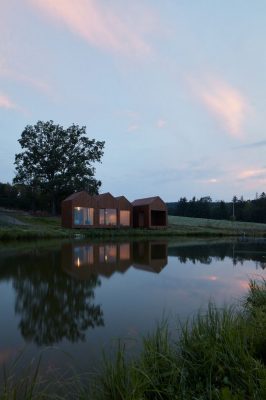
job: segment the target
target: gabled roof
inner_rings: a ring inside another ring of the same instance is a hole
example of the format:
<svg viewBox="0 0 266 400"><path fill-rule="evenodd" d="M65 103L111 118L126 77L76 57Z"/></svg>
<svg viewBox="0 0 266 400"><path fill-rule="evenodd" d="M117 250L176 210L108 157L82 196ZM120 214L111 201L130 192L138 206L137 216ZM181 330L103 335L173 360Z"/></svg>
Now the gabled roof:
<svg viewBox="0 0 266 400"><path fill-rule="evenodd" d="M94 196L96 199L99 198L108 196L109 197L115 198L110 192L106 192L101 194L95 195Z"/></svg>
<svg viewBox="0 0 266 400"><path fill-rule="evenodd" d="M84 195L84 194L89 196L89 194L85 191L78 191L80 192L76 192L72 194L65 199L63 200L66 201L73 200L77 198L82 194Z"/></svg>
<svg viewBox="0 0 266 400"><path fill-rule="evenodd" d="M158 200L162 201L159 196L154 196L156 197L151 197L147 198L137 199L132 202L132 205L135 206L149 205L153 203L155 200L160 199Z"/></svg>

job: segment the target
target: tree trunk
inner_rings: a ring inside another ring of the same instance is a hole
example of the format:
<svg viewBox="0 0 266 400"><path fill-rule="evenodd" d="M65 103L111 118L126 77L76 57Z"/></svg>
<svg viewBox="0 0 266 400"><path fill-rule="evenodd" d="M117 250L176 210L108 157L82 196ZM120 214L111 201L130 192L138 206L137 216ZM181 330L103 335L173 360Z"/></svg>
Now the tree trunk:
<svg viewBox="0 0 266 400"><path fill-rule="evenodd" d="M56 202L55 195L53 192L52 197L52 201L51 208L52 216L56 216Z"/></svg>

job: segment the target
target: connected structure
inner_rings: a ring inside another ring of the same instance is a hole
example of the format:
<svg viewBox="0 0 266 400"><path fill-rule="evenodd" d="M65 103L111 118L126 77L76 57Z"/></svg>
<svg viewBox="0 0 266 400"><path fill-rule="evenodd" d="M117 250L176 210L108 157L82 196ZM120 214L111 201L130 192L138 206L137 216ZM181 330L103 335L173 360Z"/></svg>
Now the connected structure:
<svg viewBox="0 0 266 400"><path fill-rule="evenodd" d="M123 196L115 197L108 193L92 196L85 191L81 191L73 194L66 198L62 203L62 226L68 228L88 228L92 227L97 228L128 228L132 227L137 228L162 228L167 226L167 206L159 196L136 200L131 203Z"/></svg>

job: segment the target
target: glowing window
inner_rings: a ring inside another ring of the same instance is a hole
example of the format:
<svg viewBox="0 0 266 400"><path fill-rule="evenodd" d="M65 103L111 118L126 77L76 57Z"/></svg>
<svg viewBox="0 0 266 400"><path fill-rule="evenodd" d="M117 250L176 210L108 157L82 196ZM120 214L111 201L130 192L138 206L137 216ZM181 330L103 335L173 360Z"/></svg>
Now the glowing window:
<svg viewBox="0 0 266 400"><path fill-rule="evenodd" d="M130 211L122 210L120 212L120 225L125 226L130 226Z"/></svg>
<svg viewBox="0 0 266 400"><path fill-rule="evenodd" d="M115 209L100 209L100 217L99 221L100 225L113 225L111 226L117 225L117 210Z"/></svg>
<svg viewBox="0 0 266 400"><path fill-rule="evenodd" d="M94 210L93 208L75 207L74 208L74 225L93 225L94 214Z"/></svg>

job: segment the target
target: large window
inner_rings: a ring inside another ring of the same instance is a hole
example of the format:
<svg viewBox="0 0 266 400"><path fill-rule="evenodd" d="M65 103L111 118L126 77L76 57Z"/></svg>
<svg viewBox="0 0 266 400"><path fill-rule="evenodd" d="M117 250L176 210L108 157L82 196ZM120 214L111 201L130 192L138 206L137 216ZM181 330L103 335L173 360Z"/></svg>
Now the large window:
<svg viewBox="0 0 266 400"><path fill-rule="evenodd" d="M94 210L93 208L75 207L74 208L74 225L93 225L94 214Z"/></svg>
<svg viewBox="0 0 266 400"><path fill-rule="evenodd" d="M117 210L115 209L100 209L100 219L99 221L100 225L113 225L111 226L117 225Z"/></svg>
<svg viewBox="0 0 266 400"><path fill-rule="evenodd" d="M130 226L130 211L122 210L120 212L120 225L125 226Z"/></svg>

